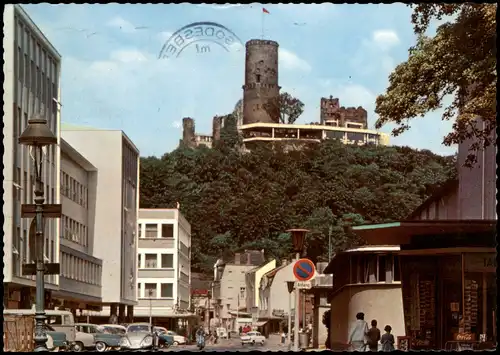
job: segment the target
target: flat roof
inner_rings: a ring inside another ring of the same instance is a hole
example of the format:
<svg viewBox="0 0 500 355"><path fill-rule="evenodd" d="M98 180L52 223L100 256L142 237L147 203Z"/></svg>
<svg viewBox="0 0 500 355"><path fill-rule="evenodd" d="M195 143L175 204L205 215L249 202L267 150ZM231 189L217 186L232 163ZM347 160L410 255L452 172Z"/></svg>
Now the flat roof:
<svg viewBox="0 0 500 355"><path fill-rule="evenodd" d="M404 221L381 224L371 224L352 227L353 232L364 239L369 245L400 245L409 244L412 236L417 235L429 235L450 234L462 232L469 233L495 231L497 220L408 220Z"/></svg>
<svg viewBox="0 0 500 355"><path fill-rule="evenodd" d="M87 171L97 171L98 169L88 160L65 140L61 137L60 143L61 153L68 155L68 157L75 161L80 166Z"/></svg>
<svg viewBox="0 0 500 355"><path fill-rule="evenodd" d="M243 130L257 128L267 128L292 129L315 130L320 130L337 131L359 133L366 133L380 135L388 135L385 133L374 130L355 128L340 127L324 125L300 124L291 124L271 123L267 123L260 122L256 123L246 124L240 126L240 130Z"/></svg>
<svg viewBox="0 0 500 355"><path fill-rule="evenodd" d="M119 129L108 129L98 128L87 126L76 125L64 122L62 122L61 125L61 131L88 131L111 132L121 132L122 135L125 140L131 145L132 149L134 149L139 156L140 152L138 148L123 130Z"/></svg>

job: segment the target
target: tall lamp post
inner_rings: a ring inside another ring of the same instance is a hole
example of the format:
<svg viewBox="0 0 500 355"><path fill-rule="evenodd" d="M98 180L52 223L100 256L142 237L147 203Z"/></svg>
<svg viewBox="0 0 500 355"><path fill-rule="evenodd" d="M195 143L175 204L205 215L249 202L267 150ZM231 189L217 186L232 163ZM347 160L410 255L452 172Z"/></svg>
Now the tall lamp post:
<svg viewBox="0 0 500 355"><path fill-rule="evenodd" d="M310 231L306 229L291 229L286 231L291 233L294 250L296 254L296 260L299 260L304 248L305 234ZM300 293L297 288L296 293L295 302L295 311L294 334L294 351L299 351L299 322L300 300Z"/></svg>
<svg viewBox="0 0 500 355"><path fill-rule="evenodd" d="M153 325L152 318L152 301L153 291L150 287L150 289L148 289L149 303L149 322L151 326Z"/></svg>
<svg viewBox="0 0 500 355"><path fill-rule="evenodd" d="M35 344L34 352L48 351L46 346L47 338L44 328L46 318L45 313L45 293L44 276L46 266L51 266L46 274L59 274L59 270L54 270L54 268L58 268L59 264L52 264L44 265L44 225L43 221L44 217L53 217L57 218L61 216L61 205L44 205L44 192L42 178L44 153L42 148L48 146L57 144L57 138L51 131L47 125L47 120L40 115L38 115L29 120L26 129L20 136L18 140L19 144L33 148L35 177L34 205L27 204L23 204L21 213L23 217L35 217L35 240L33 244L35 256L35 265L23 265L23 274L36 274L36 294L35 317L35 334L34 338Z"/></svg>
<svg viewBox="0 0 500 355"><path fill-rule="evenodd" d="M287 285L289 294L289 303L288 322L287 341L287 343L290 350L291 342L291 325L292 299L292 293L294 289L294 281L287 281Z"/></svg>

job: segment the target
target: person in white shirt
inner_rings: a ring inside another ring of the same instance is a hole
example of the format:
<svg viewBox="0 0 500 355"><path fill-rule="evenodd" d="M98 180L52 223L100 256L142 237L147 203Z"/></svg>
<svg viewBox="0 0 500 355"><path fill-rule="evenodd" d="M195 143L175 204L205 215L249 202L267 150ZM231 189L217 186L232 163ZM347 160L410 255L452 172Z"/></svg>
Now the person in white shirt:
<svg viewBox="0 0 500 355"><path fill-rule="evenodd" d="M368 324L364 319L364 313L361 312L356 315L356 320L353 325L350 332L349 339L349 343L354 351L366 351L366 336L369 330Z"/></svg>

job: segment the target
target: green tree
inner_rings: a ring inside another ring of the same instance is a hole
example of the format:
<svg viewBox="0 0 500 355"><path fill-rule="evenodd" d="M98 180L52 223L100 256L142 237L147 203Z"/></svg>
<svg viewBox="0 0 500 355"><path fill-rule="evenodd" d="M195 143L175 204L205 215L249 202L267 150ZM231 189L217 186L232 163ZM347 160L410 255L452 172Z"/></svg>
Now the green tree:
<svg viewBox="0 0 500 355"><path fill-rule="evenodd" d="M454 175L453 157L440 157L428 151L419 151L406 147L346 146L333 141L326 141L299 151L286 151L279 144L272 148L265 145L244 154L233 148L209 149L203 146L192 149L179 148L159 158L151 157L141 158L141 207L154 208L174 208L179 202L181 212L191 224L193 266L196 271L211 271L216 259L244 249L264 249L268 258L281 259L293 255L292 242L286 229L303 227L312 230L306 239L307 255L315 262L328 255L328 231L331 227L334 252L362 243L349 231L349 226L365 222L382 223L405 218L437 188Z"/></svg>
<svg viewBox="0 0 500 355"><path fill-rule="evenodd" d="M304 110L304 105L302 101L290 95L289 93L284 92L279 95L278 99L270 99L268 102L264 104L264 108L269 115L274 119L279 118L279 123L284 123L293 124L300 116Z"/></svg>
<svg viewBox="0 0 500 355"><path fill-rule="evenodd" d="M223 126L220 133L220 141L215 143L217 148L224 149L237 149L241 147L242 143L242 139L239 133L237 125L237 116L233 113L222 117L223 122Z"/></svg>
<svg viewBox="0 0 500 355"><path fill-rule="evenodd" d="M393 135L398 135L410 128L409 120L440 108L444 105L443 99L448 95L452 95L453 99L452 103L446 107L442 118L446 120L455 119L452 130L444 139L443 143L447 145L458 144L469 138L475 138L469 148L470 152L465 165L471 165L476 161L476 151L495 143L493 133L496 128L496 85L497 81L496 62L496 4L476 4L472 3L450 4L439 4L424 3L411 5L413 9L412 21L415 33L418 37L416 45L410 49L408 60L397 66L389 78L389 86L385 94L379 96L376 101L376 112L379 116L376 129L387 123L394 123L398 125L393 131ZM454 15L454 19L440 26L433 38L425 35L431 20ZM483 118L485 124L482 128L475 122L478 116Z"/></svg>

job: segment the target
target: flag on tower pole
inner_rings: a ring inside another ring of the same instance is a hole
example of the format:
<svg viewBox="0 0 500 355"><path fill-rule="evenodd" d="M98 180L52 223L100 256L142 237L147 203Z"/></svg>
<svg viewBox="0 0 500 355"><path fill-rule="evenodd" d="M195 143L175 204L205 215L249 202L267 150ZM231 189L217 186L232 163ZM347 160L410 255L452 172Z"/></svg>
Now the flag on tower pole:
<svg viewBox="0 0 500 355"><path fill-rule="evenodd" d="M264 39L264 14L270 14L270 13L266 8L262 8L262 39Z"/></svg>

